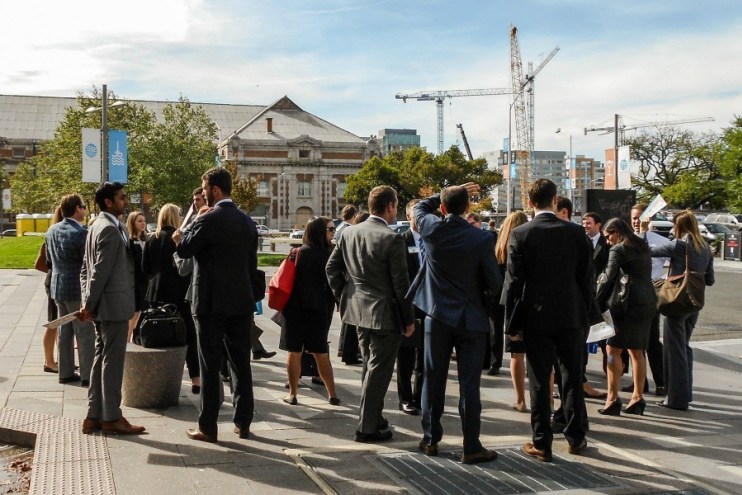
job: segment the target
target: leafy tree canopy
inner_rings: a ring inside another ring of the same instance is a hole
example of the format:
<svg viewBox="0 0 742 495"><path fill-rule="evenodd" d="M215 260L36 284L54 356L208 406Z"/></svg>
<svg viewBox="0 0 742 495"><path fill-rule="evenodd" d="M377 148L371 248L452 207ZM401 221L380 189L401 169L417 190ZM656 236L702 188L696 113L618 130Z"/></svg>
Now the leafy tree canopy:
<svg viewBox="0 0 742 495"><path fill-rule="evenodd" d="M496 186L501 183L502 177L498 172L488 169L485 159L467 160L457 146L453 146L442 155L436 156L419 147L413 147L404 151L392 152L383 158L375 157L368 160L356 174L348 177L345 197L350 203L365 204L372 188L379 185L388 185L396 190L399 198L401 212L408 201L415 198L425 197L446 187L476 181L482 188L482 197L486 199Z"/></svg>
<svg viewBox="0 0 742 495"><path fill-rule="evenodd" d="M736 116L731 126L725 129L721 139L721 143L719 155L719 169L726 191L727 206L732 212L737 213L742 212L742 117Z"/></svg>

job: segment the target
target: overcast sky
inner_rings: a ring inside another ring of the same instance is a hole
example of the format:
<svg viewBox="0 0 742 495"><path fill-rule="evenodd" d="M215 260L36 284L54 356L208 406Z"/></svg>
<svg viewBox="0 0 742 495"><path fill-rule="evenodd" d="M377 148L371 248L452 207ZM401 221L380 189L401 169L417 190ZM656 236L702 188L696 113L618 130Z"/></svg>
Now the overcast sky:
<svg viewBox="0 0 742 495"><path fill-rule="evenodd" d="M483 0L442 1L288 0L273 2L210 0L129 0L125 2L24 0L4 3L0 44L3 48L0 94L72 96L105 83L121 98L175 100L182 94L192 101L267 105L286 94L305 110L363 137L385 128L415 128L421 136L423 145L436 152L436 115L434 102L396 101L395 93L428 90L511 87L509 24L517 25L524 69L530 60L536 65L557 45L561 49L536 77L535 149L566 151L573 135L573 153L603 158L603 149L612 146L612 135L583 134L583 127L612 125L614 113L625 115L627 124L713 116L715 122L688 125L687 129L720 131L742 110L742 3L737 0L673 1L522 0L518 2ZM456 123L462 123L475 156L500 148L508 132L509 96L454 98L445 102L445 146L457 143Z"/></svg>

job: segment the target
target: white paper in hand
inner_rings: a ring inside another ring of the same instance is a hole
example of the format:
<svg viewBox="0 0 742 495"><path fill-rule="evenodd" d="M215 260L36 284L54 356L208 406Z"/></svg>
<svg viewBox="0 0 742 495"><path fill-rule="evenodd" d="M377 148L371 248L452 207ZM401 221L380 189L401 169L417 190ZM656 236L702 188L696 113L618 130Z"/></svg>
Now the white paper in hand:
<svg viewBox="0 0 742 495"><path fill-rule="evenodd" d="M606 311L603 315L605 321L591 326L587 339L587 343L592 343L609 338L615 335L615 330L613 324L612 318L609 311Z"/></svg>

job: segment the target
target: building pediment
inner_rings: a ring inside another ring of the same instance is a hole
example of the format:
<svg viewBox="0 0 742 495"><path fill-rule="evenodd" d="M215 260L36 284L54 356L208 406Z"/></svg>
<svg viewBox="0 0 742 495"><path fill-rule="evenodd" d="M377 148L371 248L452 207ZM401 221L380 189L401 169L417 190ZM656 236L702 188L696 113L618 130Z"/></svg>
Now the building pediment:
<svg viewBox="0 0 742 495"><path fill-rule="evenodd" d="M322 147L322 141L311 137L305 134L286 141L287 145L290 147L308 146L313 147Z"/></svg>

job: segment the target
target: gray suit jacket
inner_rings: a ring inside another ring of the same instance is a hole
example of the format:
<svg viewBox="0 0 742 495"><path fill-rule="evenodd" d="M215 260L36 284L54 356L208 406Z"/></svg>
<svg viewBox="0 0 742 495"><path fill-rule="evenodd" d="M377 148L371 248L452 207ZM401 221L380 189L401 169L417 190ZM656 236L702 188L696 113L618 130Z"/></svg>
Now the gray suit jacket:
<svg viewBox="0 0 742 495"><path fill-rule="evenodd" d="M414 320L412 305L404 298L409 285L406 261L406 250L404 241L401 236L393 231L381 220L372 217L360 224L344 228L327 264L326 270L329 282L335 297L340 303L342 322L364 328L392 330L402 330L404 326L412 324Z"/></svg>
<svg viewBox="0 0 742 495"><path fill-rule="evenodd" d="M121 232L104 213L100 213L91 227L86 240L84 257L80 278L82 297L82 307L94 314L96 319L102 321L125 321L130 319L135 312L134 267L128 244L123 238Z"/></svg>
<svg viewBox="0 0 742 495"><path fill-rule="evenodd" d="M51 226L46 235L48 261L52 264L52 274L50 288L51 297L58 301L79 301L81 297L80 284L80 272L84 253L87 229L71 218L65 218L60 222Z"/></svg>

